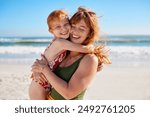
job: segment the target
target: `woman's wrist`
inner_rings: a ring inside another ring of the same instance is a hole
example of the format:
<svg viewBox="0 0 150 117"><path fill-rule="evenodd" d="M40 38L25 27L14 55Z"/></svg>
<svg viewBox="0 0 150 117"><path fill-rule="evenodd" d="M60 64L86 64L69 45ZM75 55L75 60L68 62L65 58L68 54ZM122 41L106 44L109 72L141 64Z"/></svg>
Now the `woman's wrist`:
<svg viewBox="0 0 150 117"><path fill-rule="evenodd" d="M46 75L47 73L51 71L51 69L47 66L49 65L47 65L43 67L42 72L42 73Z"/></svg>

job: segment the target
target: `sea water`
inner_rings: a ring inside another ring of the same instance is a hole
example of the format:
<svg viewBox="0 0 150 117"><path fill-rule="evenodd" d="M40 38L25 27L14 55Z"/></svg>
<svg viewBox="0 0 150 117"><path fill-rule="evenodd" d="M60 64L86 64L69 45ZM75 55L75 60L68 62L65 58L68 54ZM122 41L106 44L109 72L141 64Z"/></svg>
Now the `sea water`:
<svg viewBox="0 0 150 117"><path fill-rule="evenodd" d="M106 45L106 46L109 50L110 58L112 61L112 63L118 64L122 63L127 64L133 63L131 64L149 64L150 58L150 36L145 35L141 36L133 35L122 35L120 36L116 35L112 35L114 36L109 36L106 38L101 38L98 40L97 40L96 44L101 45ZM10 62L33 62L35 59L40 57L40 55L52 40L52 37L0 37L0 61L1 63L5 62L9 63Z"/></svg>

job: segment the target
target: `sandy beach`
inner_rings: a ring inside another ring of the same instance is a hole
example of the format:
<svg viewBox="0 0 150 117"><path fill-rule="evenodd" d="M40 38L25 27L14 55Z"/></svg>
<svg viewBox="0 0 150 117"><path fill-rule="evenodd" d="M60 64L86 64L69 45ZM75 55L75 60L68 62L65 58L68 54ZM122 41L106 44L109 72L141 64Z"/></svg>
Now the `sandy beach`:
<svg viewBox="0 0 150 117"><path fill-rule="evenodd" d="M0 67L0 88L1 86L0 91L0 99L29 99L28 96L28 87L30 82L30 78L29 77L31 73L30 72L30 68L31 70L29 63L28 65L24 64L1 64Z"/></svg>
<svg viewBox="0 0 150 117"><path fill-rule="evenodd" d="M113 65L112 66L108 66L104 68L101 72L97 73L97 75L95 79L92 83L88 90L88 92L86 95L86 99L93 99L108 100L106 99L113 100L150 100L150 76L149 69L150 67L144 66L139 67L131 66L133 67L125 66L120 67Z"/></svg>
<svg viewBox="0 0 150 117"><path fill-rule="evenodd" d="M139 66L141 67L133 66L124 66L126 65L118 66L114 64L105 66L104 67L102 71L98 73L86 92L85 99L94 100L96 99L101 100L109 100L107 99L119 100L123 99L124 100L149 100L150 98L150 75L149 70L150 66ZM3 100L12 99L10 100L19 99L29 99L28 95L28 91L29 83L32 81L29 77L31 73L30 70L31 70L30 65L32 64L21 63L17 64L13 63L9 64L5 63L6 64L2 63L0 65L0 99L5 99Z"/></svg>

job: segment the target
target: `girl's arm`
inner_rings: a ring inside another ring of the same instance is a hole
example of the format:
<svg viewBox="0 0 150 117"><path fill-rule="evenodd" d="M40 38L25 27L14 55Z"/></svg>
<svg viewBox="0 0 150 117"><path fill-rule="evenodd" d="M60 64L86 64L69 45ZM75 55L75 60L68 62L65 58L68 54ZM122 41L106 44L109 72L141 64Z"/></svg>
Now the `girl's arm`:
<svg viewBox="0 0 150 117"><path fill-rule="evenodd" d="M85 55L83 59L81 61L79 66L76 71L73 75L68 83L57 76L51 71L50 70L48 67L44 67L37 61L32 68L32 71L36 71L41 72L45 75L47 79L55 89L57 91L66 99L71 99L78 95L79 94L87 88L91 81L94 77L96 75L98 63L98 60L96 56L92 54L93 55L90 54L86 55ZM88 67L89 69L87 69ZM90 65L90 68L89 67Z"/></svg>
<svg viewBox="0 0 150 117"><path fill-rule="evenodd" d="M80 44L76 44L64 39L56 39L46 50L45 52L44 50L44 55L48 61L50 61L56 58L62 51L66 50L79 52L84 53L93 53L94 51L94 47L90 46L85 46Z"/></svg>
<svg viewBox="0 0 150 117"><path fill-rule="evenodd" d="M63 39L60 39L56 40L55 44L57 45L55 46L59 46L56 48L59 48L63 50L76 51L76 52L87 53L93 53L94 49L92 46L87 46L79 44L71 43L73 42Z"/></svg>

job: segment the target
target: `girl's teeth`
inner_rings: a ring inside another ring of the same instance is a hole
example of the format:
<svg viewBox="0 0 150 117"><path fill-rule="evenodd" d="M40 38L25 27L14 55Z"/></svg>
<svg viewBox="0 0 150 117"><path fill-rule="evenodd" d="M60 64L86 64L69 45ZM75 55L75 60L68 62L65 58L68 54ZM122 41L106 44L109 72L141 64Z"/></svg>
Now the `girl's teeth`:
<svg viewBox="0 0 150 117"><path fill-rule="evenodd" d="M62 33L62 35L66 35L68 33Z"/></svg>

